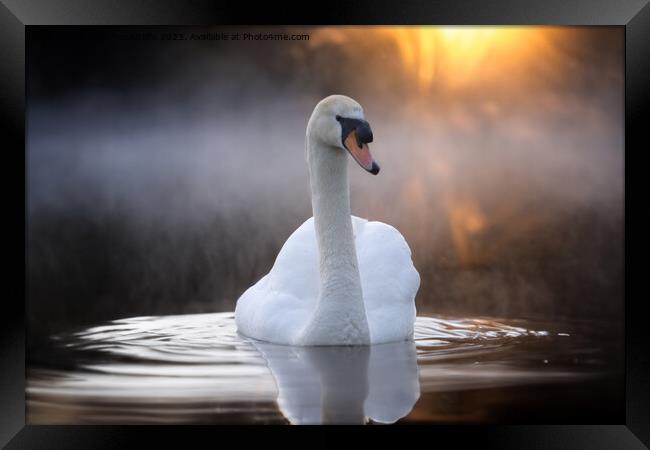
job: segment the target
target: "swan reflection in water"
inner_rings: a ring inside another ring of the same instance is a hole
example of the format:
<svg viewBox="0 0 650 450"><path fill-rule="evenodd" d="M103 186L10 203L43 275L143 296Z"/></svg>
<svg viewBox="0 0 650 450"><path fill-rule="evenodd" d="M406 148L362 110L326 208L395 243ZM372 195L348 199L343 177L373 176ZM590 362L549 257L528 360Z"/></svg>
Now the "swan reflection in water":
<svg viewBox="0 0 650 450"><path fill-rule="evenodd" d="M380 423L393 423L410 413L420 395L415 342L400 342L367 346L292 347L258 342L253 343L263 356L275 379L278 390L277 403L283 414L292 424L362 424L370 421Z"/></svg>

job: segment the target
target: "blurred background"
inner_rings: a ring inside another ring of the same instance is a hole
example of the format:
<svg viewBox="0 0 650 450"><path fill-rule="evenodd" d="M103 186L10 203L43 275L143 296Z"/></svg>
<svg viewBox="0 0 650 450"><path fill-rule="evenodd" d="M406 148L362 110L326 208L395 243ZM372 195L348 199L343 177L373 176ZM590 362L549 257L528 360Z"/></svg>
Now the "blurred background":
<svg viewBox="0 0 650 450"><path fill-rule="evenodd" d="M104 320L139 315L232 311L239 295L268 271L285 239L312 214L303 145L306 123L317 101L333 93L349 95L362 104L375 136L371 149L383 171L373 178L350 161L352 214L394 225L406 237L423 282L416 300L419 314L606 321L623 327L623 256L624 179L623 126L624 36L623 27L267 27L208 29L30 27L28 31L27 192L27 313L30 344L54 332ZM168 33L280 33L308 35L304 40L165 40L140 37Z"/></svg>

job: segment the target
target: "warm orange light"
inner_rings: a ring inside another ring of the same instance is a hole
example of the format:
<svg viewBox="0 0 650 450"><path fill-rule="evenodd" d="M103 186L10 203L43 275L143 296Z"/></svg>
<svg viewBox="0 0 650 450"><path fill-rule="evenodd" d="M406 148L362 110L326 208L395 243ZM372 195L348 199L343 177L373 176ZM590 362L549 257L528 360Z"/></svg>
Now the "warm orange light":
<svg viewBox="0 0 650 450"><path fill-rule="evenodd" d="M480 232L485 227L485 220L477 205L470 198L463 198L447 196L444 202L447 212L452 239L456 250L458 259L461 264L465 264L470 263L473 255L471 244L473 236Z"/></svg>
<svg viewBox="0 0 650 450"><path fill-rule="evenodd" d="M552 64L555 49L549 40L555 31L548 27L490 26L409 26L381 27L323 27L315 30L309 42L309 47L316 48L324 44L331 44L348 49L357 49L360 43L366 44L376 37L383 37L385 42L391 42L396 45L399 61L407 74L412 75L416 86L423 93L433 88L443 89L452 91L469 86L479 85L490 79L508 79L513 70L524 69L525 64L536 58L548 65Z"/></svg>
<svg viewBox="0 0 650 450"><path fill-rule="evenodd" d="M509 27L397 27L386 28L381 30L395 39L403 63L411 73L415 74L420 89L425 90L430 88L434 82L444 83L446 87L458 87L477 75L484 64L496 57L502 63L506 60L521 59L538 41L540 31L533 28Z"/></svg>
<svg viewBox="0 0 650 450"><path fill-rule="evenodd" d="M435 74L435 53L438 30L433 27L410 27L408 28L387 28L382 30L395 38L398 46L402 61L409 71L415 74L418 80L419 85L423 88L428 86L433 82Z"/></svg>

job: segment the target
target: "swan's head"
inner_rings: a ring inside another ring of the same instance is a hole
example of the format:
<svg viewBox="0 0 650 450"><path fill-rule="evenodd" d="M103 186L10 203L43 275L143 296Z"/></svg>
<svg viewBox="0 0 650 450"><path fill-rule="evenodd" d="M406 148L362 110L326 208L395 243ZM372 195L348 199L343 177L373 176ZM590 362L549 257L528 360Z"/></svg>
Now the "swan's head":
<svg viewBox="0 0 650 450"><path fill-rule="evenodd" d="M375 175L379 173L380 167L373 159L367 144L373 141L373 135L369 124L365 119L363 109L360 104L351 98L341 95L331 95L320 101L315 108L310 119L307 130L308 135L313 139L317 139L328 146L348 152L362 168Z"/></svg>

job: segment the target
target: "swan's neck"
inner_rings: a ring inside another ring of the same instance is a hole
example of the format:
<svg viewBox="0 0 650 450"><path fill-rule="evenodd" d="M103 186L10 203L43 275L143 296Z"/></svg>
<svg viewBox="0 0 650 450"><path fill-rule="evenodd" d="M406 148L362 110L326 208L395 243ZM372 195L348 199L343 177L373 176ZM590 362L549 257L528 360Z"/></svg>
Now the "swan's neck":
<svg viewBox="0 0 650 450"><path fill-rule="evenodd" d="M352 225L349 194L349 184L347 171L348 157L344 150L325 146L311 139L308 133L306 147L309 169L316 237L319 251L320 287L318 302L313 316L302 337L303 344L331 344L354 345L369 344L370 338L363 299Z"/></svg>

